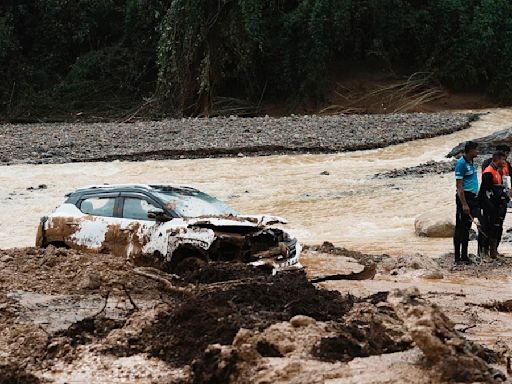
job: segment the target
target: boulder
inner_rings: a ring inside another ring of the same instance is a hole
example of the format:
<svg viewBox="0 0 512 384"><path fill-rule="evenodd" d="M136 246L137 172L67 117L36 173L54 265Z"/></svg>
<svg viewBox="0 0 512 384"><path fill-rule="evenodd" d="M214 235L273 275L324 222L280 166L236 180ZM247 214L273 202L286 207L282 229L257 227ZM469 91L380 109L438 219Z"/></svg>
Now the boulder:
<svg viewBox="0 0 512 384"><path fill-rule="evenodd" d="M496 145L502 144L506 144L512 147L512 128L509 128L496 132L490 135L472 140L479 144L480 155L487 155L493 153L495 149ZM457 157L463 154L465 142L461 142L456 146L448 153L446 157Z"/></svg>
<svg viewBox="0 0 512 384"><path fill-rule="evenodd" d="M423 214L416 218L415 223L415 231L418 236L425 237L429 237L444 238L453 237L454 232L455 228L454 220L449 218L443 217L438 217L438 213L434 212L428 212Z"/></svg>

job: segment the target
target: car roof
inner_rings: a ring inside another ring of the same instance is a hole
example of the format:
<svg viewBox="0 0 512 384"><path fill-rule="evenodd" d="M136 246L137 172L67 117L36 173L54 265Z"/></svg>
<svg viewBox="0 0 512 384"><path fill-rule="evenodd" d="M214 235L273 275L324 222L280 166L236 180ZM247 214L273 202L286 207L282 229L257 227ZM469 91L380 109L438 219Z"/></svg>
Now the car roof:
<svg viewBox="0 0 512 384"><path fill-rule="evenodd" d="M104 184L102 185L93 185L85 186L78 188L73 192L67 195L84 194L94 193L109 192L154 192L175 190L192 191L198 191L198 190L189 186L175 185L147 184Z"/></svg>

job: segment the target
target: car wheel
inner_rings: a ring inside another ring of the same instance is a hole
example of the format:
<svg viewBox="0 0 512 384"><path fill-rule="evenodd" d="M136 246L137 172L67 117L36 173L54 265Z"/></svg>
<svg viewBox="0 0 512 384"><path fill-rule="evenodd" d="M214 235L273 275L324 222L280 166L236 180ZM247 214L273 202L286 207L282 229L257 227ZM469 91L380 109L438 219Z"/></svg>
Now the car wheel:
<svg viewBox="0 0 512 384"><path fill-rule="evenodd" d="M174 273L181 275L193 272L199 269L207 263L207 261L200 257L194 256L190 256L192 257L187 257L177 263L177 264L174 268Z"/></svg>

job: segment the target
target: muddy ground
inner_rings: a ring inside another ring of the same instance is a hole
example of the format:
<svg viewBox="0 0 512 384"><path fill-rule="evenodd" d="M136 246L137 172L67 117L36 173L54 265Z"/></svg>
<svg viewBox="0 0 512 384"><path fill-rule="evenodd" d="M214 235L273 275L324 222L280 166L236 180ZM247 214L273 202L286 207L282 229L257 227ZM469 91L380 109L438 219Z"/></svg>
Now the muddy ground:
<svg viewBox="0 0 512 384"><path fill-rule="evenodd" d="M224 118L167 120L156 122L139 122L131 124L115 123L86 123L8 124L0 125L0 164L28 163L32 164L86 161L137 160L180 158L191 158L292 153L329 153L379 148L412 140L452 133L468 127L477 115L443 112L430 114L421 113L372 115L356 115L296 116L277 118L266 117L256 118Z"/></svg>
<svg viewBox="0 0 512 384"><path fill-rule="evenodd" d="M153 383L302 383L411 382L426 383L449 382L500 382L504 380L511 337L499 334L509 322L505 294L498 291L488 297L489 286L484 295L464 293L460 283L465 279L482 283L502 278L512 270L512 262L507 259L462 269L454 269L448 257L434 260L416 255L398 258L362 254L326 245L305 248L303 260L307 271L288 272L272 276L270 271L242 265L213 264L179 278L153 269L135 267L111 255L91 255L70 250L26 248L0 251L0 383L80 382ZM338 280L332 274L353 276L366 268L373 267L375 272L360 279ZM321 284L311 284L310 279L332 276ZM448 289L451 280L458 281L456 292ZM486 330L494 335L490 339L477 336Z"/></svg>

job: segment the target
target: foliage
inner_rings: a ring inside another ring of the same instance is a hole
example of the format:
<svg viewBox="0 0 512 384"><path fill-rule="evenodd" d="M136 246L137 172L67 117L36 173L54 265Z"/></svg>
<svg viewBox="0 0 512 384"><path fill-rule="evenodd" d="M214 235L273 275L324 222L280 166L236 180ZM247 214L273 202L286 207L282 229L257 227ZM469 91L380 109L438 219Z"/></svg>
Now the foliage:
<svg viewBox="0 0 512 384"><path fill-rule="evenodd" d="M339 63L359 61L375 57L392 67L399 66L415 71L429 70L443 83L458 90L484 90L505 102L512 102L512 5L509 0L30 0L4 0L0 5L0 115L14 116L63 112L122 110L128 111L150 99L157 100L159 109L163 114L180 115L211 114L217 100L239 100L257 105L264 99L294 100L315 99L321 97L329 71Z"/></svg>

